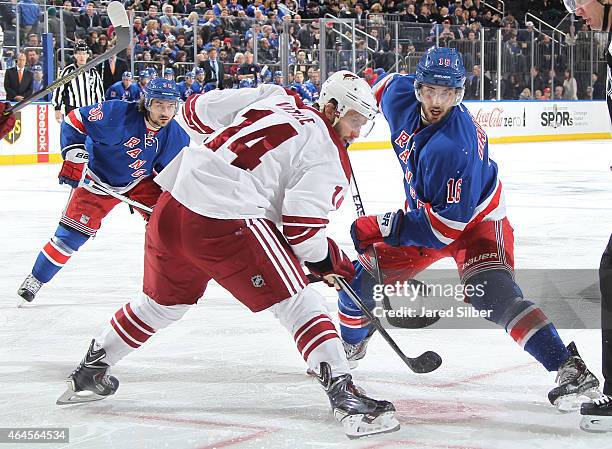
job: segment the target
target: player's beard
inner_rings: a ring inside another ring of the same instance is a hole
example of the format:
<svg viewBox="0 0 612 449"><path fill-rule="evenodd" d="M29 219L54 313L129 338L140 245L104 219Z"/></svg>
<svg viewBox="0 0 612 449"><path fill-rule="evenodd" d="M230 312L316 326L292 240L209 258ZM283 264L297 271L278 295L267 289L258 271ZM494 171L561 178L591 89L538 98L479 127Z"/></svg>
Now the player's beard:
<svg viewBox="0 0 612 449"><path fill-rule="evenodd" d="M151 114L150 113L147 119L147 120L155 129L159 129L165 126L169 123L172 118L173 117L165 116L161 116L156 120L152 118Z"/></svg>

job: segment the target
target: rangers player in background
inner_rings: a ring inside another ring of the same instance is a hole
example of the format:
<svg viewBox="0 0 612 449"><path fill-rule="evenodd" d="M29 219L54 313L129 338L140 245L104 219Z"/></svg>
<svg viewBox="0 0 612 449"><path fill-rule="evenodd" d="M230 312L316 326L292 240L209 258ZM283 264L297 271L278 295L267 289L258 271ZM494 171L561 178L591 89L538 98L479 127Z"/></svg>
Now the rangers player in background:
<svg viewBox="0 0 612 449"><path fill-rule="evenodd" d="M431 47L417 63L416 75L389 74L372 89L391 130L391 139L402 169L407 209L378 216L362 216L352 224L351 231L356 249L362 253L356 265L356 277L352 285L374 308L373 293L374 281L372 256L363 253L371 244L375 246L379 265L387 284L409 280L440 258L451 257L455 259L465 291L484 292L470 296L469 300L475 309L491 311L488 319L503 327L511 337L549 371L557 371L558 385L548 393L549 401L562 409L573 408L577 395L597 395L598 380L587 369L574 344L564 345L555 328L539 307L525 299L514 279L513 230L506 216L504 197L496 163L489 158L487 135L461 103L464 91L465 71L460 54L454 49ZM349 361L363 358L372 330L367 320L347 295L341 292L339 302L341 330Z"/></svg>
<svg viewBox="0 0 612 449"><path fill-rule="evenodd" d="M59 184L69 184L73 189L54 235L39 253L31 273L25 279L18 291L18 296L30 303L43 285L51 280L88 239L95 236L103 219L119 202L116 198L103 194L84 182L85 177L149 207L154 206L161 192L160 188L152 179L155 174L163 169L189 142L189 137L173 118L178 109L179 95L175 82L157 78L147 84L144 97L139 103L109 101L71 111L61 125L60 141L64 161L59 174Z"/></svg>
<svg viewBox="0 0 612 449"><path fill-rule="evenodd" d="M132 102L140 100L140 90L137 84L133 83L133 77L131 72L125 71L122 75L122 80L116 82L110 86L105 94L107 100L117 99Z"/></svg>
<svg viewBox="0 0 612 449"><path fill-rule="evenodd" d="M583 404L581 408L582 419L581 428L588 431L612 431L612 234L601 259L599 271L601 298L601 308L602 372L604 380L603 396L590 403ZM606 54L607 70L607 102L610 115L612 121L612 12L610 2L591 0L563 0L568 11L582 18L592 30L608 32L608 46Z"/></svg>
<svg viewBox="0 0 612 449"><path fill-rule="evenodd" d="M149 337L179 319L203 295L208 282L213 278L253 312L269 309L292 336L303 358L317 375L329 398L334 414L350 437L398 430L399 426L392 403L369 398L353 384L346 355L322 296L308 282L302 264L331 284L336 275L351 280L355 272L351 261L326 234L327 214L340 206L347 188L350 172L346 147L377 112L376 103L366 82L350 72L343 71L333 74L322 87L320 110L306 106L294 95L275 85L262 85L258 88L245 90L216 90L189 98L183 109L182 118L191 133L204 134L216 130L203 145L187 148L155 178L164 190L148 225L146 233L143 295L117 311L106 328L92 342L84 359L68 380L68 389L57 401L62 404L102 399L116 392L119 380L109 374L109 367L145 343Z"/></svg>

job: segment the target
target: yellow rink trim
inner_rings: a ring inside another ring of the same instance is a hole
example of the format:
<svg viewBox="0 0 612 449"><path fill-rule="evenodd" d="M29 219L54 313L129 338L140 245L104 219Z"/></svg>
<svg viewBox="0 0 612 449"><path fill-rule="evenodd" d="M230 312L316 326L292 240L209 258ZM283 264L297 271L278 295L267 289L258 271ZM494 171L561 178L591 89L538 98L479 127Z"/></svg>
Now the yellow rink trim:
<svg viewBox="0 0 612 449"><path fill-rule="evenodd" d="M536 142L567 141L578 140L593 140L612 139L612 133L583 133L567 134L545 135L517 136L513 136L490 138L489 142L493 144ZM39 154L4 155L0 155L0 165L34 164L39 163L56 163L63 162L60 153L48 153L49 162L38 162ZM391 141L369 141L367 142L357 142L352 144L348 150L360 150L391 149Z"/></svg>
<svg viewBox="0 0 612 449"><path fill-rule="evenodd" d="M39 158L39 154L22 154L20 155L0 155L0 165L6 165L29 164L34 164L38 163ZM48 153L48 162L39 162L42 163L57 163L62 161L61 154L57 153Z"/></svg>
<svg viewBox="0 0 612 449"><path fill-rule="evenodd" d="M489 143L495 144L512 143L542 142L559 141L588 140L612 139L612 133L584 133L566 134L544 135L518 136L497 137L489 138ZM391 148L391 141L370 141L368 142L357 142L352 144L349 148L351 150L362 150L383 149L387 149Z"/></svg>

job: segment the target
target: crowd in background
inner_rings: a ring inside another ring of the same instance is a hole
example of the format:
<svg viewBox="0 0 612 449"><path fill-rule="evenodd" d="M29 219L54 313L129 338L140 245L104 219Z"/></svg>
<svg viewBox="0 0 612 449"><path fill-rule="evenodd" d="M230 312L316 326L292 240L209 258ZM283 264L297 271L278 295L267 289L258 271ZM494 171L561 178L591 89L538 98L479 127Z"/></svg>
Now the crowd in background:
<svg viewBox="0 0 612 449"><path fill-rule="evenodd" d="M505 6L493 0L486 3L480 0L330 0L324 1L264 0L126 0L125 5L133 19L133 38L131 46L111 69L108 65L100 67L105 89L122 80L126 68L133 67L133 80L137 79L145 72L170 76L186 84L185 92L218 88L251 87L263 82L282 82L280 36L286 30L289 42L287 83L308 101L316 101L321 81L332 71L353 68L353 57L357 71L371 83L387 71L413 71L408 58L416 58L432 44L455 47L461 50L468 73L465 99L496 98L497 84L491 64L480 67L480 39L495 41L501 29L504 66L500 95L501 99L604 99L604 74L589 67L576 77L568 59L560 50L553 57L554 45L560 48L591 41L587 25L566 21L566 42L559 42L559 37L537 29L532 21L521 21L527 11L553 24L559 23L565 15L561 0L522 1L506 2ZM43 10L47 10L49 32L53 34L56 49L63 41L70 62L70 48L81 42L86 43L93 57L114 46L114 33L103 4L84 0L57 0L52 7L42 6L34 0L13 0L7 3L0 3L0 25L4 31L4 63L7 68L15 66L21 55L10 49L16 38L15 17L20 16L19 38L27 68L39 72ZM343 19L354 19L357 33L353 42L352 33L322 20L328 14ZM319 42L321 25L325 27L327 74L319 71ZM530 55L533 48L538 62L532 66Z"/></svg>

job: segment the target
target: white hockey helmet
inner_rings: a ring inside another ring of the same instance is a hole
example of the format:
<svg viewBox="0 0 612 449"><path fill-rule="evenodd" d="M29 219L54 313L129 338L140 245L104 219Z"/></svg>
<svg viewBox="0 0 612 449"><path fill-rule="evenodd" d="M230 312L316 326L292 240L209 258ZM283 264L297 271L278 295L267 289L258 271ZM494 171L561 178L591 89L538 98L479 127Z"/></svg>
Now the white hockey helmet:
<svg viewBox="0 0 612 449"><path fill-rule="evenodd" d="M339 114L338 118L342 117L350 110L354 110L364 116L369 120L373 120L378 111L377 103L369 85L366 81L350 71L344 70L336 72L327 79L322 85L319 99L319 103L321 111L328 102L333 99L337 102L337 110Z"/></svg>

